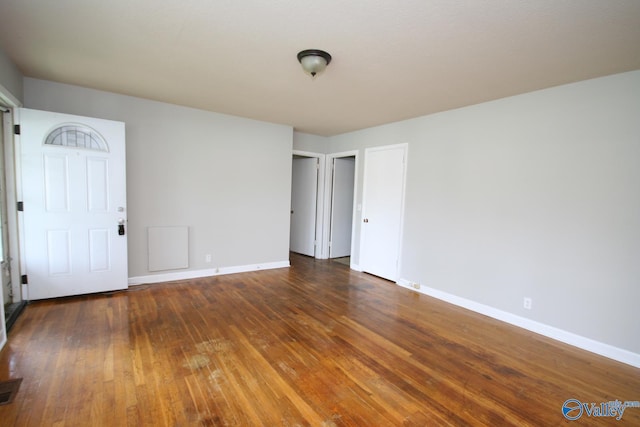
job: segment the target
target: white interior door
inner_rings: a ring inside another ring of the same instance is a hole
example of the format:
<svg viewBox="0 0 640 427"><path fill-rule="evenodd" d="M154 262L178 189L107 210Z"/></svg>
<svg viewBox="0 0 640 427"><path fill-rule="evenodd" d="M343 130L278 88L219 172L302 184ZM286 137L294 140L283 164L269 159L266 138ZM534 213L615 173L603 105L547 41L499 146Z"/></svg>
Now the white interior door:
<svg viewBox="0 0 640 427"><path fill-rule="evenodd" d="M28 299L32 300L121 289L127 288L126 184L125 171L125 123L26 109L20 109L21 133L20 137L24 236L25 267L28 278Z"/></svg>
<svg viewBox="0 0 640 427"><path fill-rule="evenodd" d="M317 205L318 173L318 158L294 157L292 163L292 185L291 208L290 251L310 256L315 256L316 213Z"/></svg>
<svg viewBox="0 0 640 427"><path fill-rule="evenodd" d="M351 250L351 242L353 219L353 210L355 167L355 157L348 157L344 158L334 158L332 184L331 219L329 254L329 258L334 258L350 256Z"/></svg>
<svg viewBox="0 0 640 427"><path fill-rule="evenodd" d="M405 163L406 145L366 149L365 154L362 224L361 237L360 267L364 271L390 280L397 281L402 221L404 197Z"/></svg>

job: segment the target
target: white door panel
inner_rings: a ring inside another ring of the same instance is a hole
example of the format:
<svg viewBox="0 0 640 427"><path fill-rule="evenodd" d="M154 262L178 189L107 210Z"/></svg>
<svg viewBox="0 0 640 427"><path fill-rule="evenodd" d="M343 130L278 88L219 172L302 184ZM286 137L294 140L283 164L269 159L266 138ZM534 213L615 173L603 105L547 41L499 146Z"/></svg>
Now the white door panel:
<svg viewBox="0 0 640 427"><path fill-rule="evenodd" d="M292 159L292 185L291 210L290 251L310 256L315 256L316 211L317 205L318 169L318 158L299 158L297 157Z"/></svg>
<svg viewBox="0 0 640 427"><path fill-rule="evenodd" d="M25 266L28 277L28 299L32 300L121 289L127 288L127 257L126 214L125 141L124 123L27 109L21 109L20 114L24 233ZM119 233L119 224L123 225L124 236Z"/></svg>
<svg viewBox="0 0 640 427"><path fill-rule="evenodd" d="M353 216L354 182L355 166L355 157L348 158L334 158L332 193L331 216L330 243L330 258L345 257L350 255L351 251L351 243Z"/></svg>
<svg viewBox="0 0 640 427"><path fill-rule="evenodd" d="M363 206L362 240L360 265L363 270L370 273L393 281L397 281L403 207L405 166L404 162L406 146L392 146L366 150L365 157Z"/></svg>

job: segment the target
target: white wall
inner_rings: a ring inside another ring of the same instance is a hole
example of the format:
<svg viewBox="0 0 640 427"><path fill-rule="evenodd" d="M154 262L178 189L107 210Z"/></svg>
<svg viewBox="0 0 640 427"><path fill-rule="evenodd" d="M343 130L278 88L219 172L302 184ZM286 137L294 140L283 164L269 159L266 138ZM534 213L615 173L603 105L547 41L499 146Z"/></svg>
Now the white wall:
<svg viewBox="0 0 640 427"><path fill-rule="evenodd" d="M333 137L329 141L328 153L389 144L409 143L406 204L400 277L457 296L638 354L640 354L640 316L637 311L640 300L640 70L563 86ZM533 310L523 310L524 296L533 298ZM362 195L362 170L357 181Z"/></svg>
<svg viewBox="0 0 640 427"><path fill-rule="evenodd" d="M0 49L0 103L2 103L3 97L10 96L12 101L15 103L21 103L23 98L23 77L16 65L8 58L2 49Z"/></svg>
<svg viewBox="0 0 640 427"><path fill-rule="evenodd" d="M184 225L190 226L190 242L189 271L288 261L289 235L292 135L291 127L262 122L52 82L26 78L24 82L24 103L29 108L124 121L126 125L127 151L127 183L129 219L129 277L148 276L146 227ZM205 263L205 254L212 254L212 263Z"/></svg>
<svg viewBox="0 0 640 427"><path fill-rule="evenodd" d="M212 243L214 257L229 265L286 259L287 253L292 138L297 149L329 153L358 150L363 157L365 147L409 143L405 228L399 277L640 355L640 319L636 307L640 297L640 89L640 70L553 88L329 138L295 133L285 127L25 78L25 104L30 107L127 121L128 135L131 275L145 274L146 249L141 235L145 226L190 222L198 241L192 243L196 267L208 268L199 261ZM249 218L266 211L274 223L253 229ZM533 311L522 309L523 296L533 298ZM256 168L242 175L246 158ZM362 167L358 177L358 194L362 194ZM359 220L355 236L359 240ZM358 252L351 255L359 263Z"/></svg>
<svg viewBox="0 0 640 427"><path fill-rule="evenodd" d="M316 153L323 154L327 153L329 139L325 137L293 131L293 149L296 150Z"/></svg>

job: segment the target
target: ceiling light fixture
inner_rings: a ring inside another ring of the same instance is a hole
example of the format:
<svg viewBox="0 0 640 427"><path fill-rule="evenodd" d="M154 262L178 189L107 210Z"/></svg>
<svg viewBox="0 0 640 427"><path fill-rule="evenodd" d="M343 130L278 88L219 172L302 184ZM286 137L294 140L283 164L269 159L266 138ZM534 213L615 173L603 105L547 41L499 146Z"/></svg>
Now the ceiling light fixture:
<svg viewBox="0 0 640 427"><path fill-rule="evenodd" d="M296 55L305 72L309 74L313 77L322 72L331 61L332 58L330 54L324 51L315 49L302 50Z"/></svg>

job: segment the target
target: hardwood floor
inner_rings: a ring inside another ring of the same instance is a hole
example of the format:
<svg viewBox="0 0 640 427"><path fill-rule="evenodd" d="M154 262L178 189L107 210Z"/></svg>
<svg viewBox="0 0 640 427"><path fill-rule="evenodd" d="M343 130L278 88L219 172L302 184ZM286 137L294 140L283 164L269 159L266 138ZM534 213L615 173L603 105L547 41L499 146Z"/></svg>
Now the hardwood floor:
<svg viewBox="0 0 640 427"><path fill-rule="evenodd" d="M137 287L110 294L60 299L30 304L16 322L0 357L0 380L24 377L14 403L0 407L1 426L139 426L189 426L193 425L282 426L519 425L557 425L567 423L560 408L567 399L574 398L583 402L640 401L640 370L606 359L407 290L375 277L352 271L342 264L292 255L292 268L280 269ZM580 418L581 424L640 425L640 408L627 408L621 422L611 418Z"/></svg>

